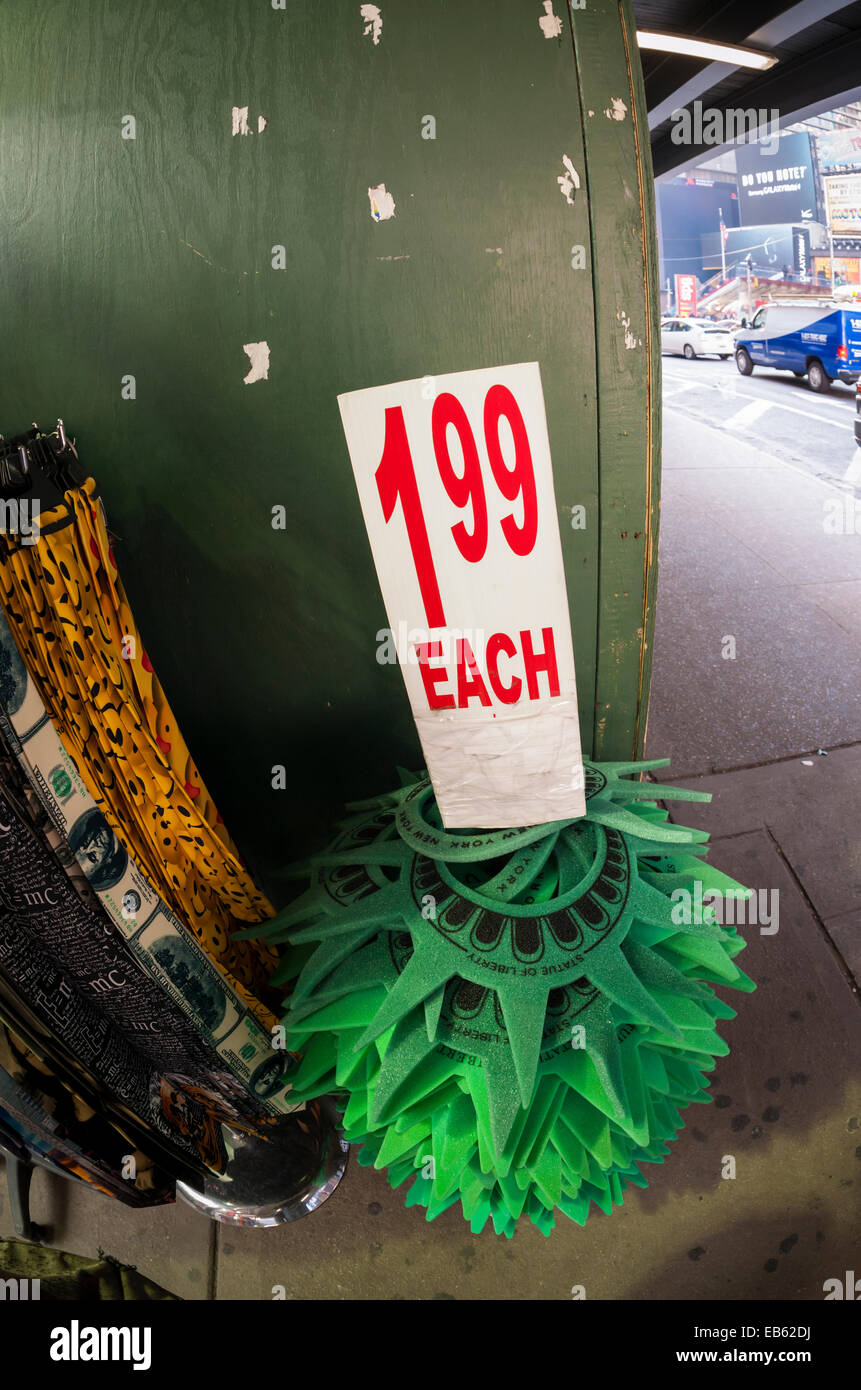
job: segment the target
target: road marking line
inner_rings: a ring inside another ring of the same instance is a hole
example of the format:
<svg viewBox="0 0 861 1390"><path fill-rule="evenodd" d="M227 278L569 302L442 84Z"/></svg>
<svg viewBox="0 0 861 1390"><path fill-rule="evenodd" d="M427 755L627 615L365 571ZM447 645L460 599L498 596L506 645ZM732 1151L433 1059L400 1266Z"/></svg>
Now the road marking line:
<svg viewBox="0 0 861 1390"><path fill-rule="evenodd" d="M750 445L763 459L767 459L772 466L787 469L810 481L818 483L841 496L846 496L845 488L841 487L837 480L823 477L769 452L760 445L751 443ZM725 432L720 427L709 423L682 406L670 406L669 410L703 428L719 435ZM694 470L679 470L683 471L696 471Z"/></svg>
<svg viewBox="0 0 861 1390"><path fill-rule="evenodd" d="M668 392L664 390L664 399L674 397L687 391L693 390L698 388L701 383L693 382L689 382L678 385L676 389Z"/></svg>
<svg viewBox="0 0 861 1390"><path fill-rule="evenodd" d="M725 429L745 429L772 407L770 402L766 402L759 399L752 399L749 404L743 407L727 420L722 422Z"/></svg>
<svg viewBox="0 0 861 1390"><path fill-rule="evenodd" d="M840 428L847 429L854 432L854 425L848 424L838 420L830 419L826 416L822 415L785 404L781 402L768 402L776 408L792 413Z"/></svg>
<svg viewBox="0 0 861 1390"><path fill-rule="evenodd" d="M854 425L847 425L843 420L839 420L802 408L791 405L784 401L778 400L769 400L768 404L780 409L822 422L845 428L853 429ZM723 394L727 394L737 398L743 397L749 400L760 400L765 399L749 391L741 390L735 385L718 386L718 390Z"/></svg>
<svg viewBox="0 0 861 1390"><path fill-rule="evenodd" d="M841 420L834 419L818 413L792 406L776 400L763 402L766 408L776 408L840 428L854 432L854 424L848 424ZM711 388L725 395L731 395L737 398L745 398L753 402L762 402L762 398L749 392L739 390L727 384L720 383ZM674 391L670 395L679 394ZM835 401L835 407L840 408Z"/></svg>

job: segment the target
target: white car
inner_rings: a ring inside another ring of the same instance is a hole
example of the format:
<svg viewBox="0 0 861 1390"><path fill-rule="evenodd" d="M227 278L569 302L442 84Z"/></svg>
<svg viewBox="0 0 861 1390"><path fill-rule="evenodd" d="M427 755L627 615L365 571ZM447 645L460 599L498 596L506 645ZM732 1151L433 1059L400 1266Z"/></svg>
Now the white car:
<svg viewBox="0 0 861 1390"><path fill-rule="evenodd" d="M682 355L689 359L707 355L716 355L725 361L734 353L734 342L730 328L716 322L687 317L667 319L661 326L661 349L663 353Z"/></svg>

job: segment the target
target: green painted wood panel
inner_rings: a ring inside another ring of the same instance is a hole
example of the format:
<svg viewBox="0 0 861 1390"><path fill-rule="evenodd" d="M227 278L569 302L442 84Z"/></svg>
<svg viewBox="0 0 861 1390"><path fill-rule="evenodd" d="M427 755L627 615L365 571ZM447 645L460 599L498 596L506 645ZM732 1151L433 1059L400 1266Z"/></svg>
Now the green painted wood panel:
<svg viewBox="0 0 861 1390"><path fill-rule="evenodd" d="M660 447L660 352L654 200L644 96L631 5L623 0L616 6L571 9L584 120L592 235L598 268L595 285L600 455L600 580L593 750L596 758L624 758L644 748L657 566Z"/></svg>
<svg viewBox="0 0 861 1390"><path fill-rule="evenodd" d="M4 0L0 225L0 430L7 434L63 414L100 486L118 542L117 556L148 650L229 825L270 888L275 867L321 841L342 800L386 788L397 762L415 766L420 754L399 670L377 664L377 633L386 622L337 409L337 393L393 381L524 360L541 363L572 618L584 751L626 757L642 742L642 701L651 616L646 600L646 533L656 545L653 505L657 478L648 300L654 273L642 102L627 6L573 10L555 0L560 36L543 36L544 5L525 0L381 0L381 41L366 34L358 2L235 0L230 5L152 0L120 5L95 0ZM268 379L245 386L246 344L266 341L271 353ZM367 188L384 182L397 203L393 220L373 222ZM557 183L567 154L581 181L570 205ZM249 135L233 135L233 107L248 107ZM288 790L272 790L271 768L286 766ZM625 121L604 115L614 96L626 101ZM625 350L623 311L642 347ZM586 507L586 530L571 528L571 507ZM286 530L272 530L271 508L286 507ZM585 269L572 268L573 247L586 247ZM135 117L136 139L122 139L124 117ZM286 248L285 269L272 268L274 246ZM426 115L436 119L436 139L421 136ZM124 377L135 377L136 398L123 399Z"/></svg>

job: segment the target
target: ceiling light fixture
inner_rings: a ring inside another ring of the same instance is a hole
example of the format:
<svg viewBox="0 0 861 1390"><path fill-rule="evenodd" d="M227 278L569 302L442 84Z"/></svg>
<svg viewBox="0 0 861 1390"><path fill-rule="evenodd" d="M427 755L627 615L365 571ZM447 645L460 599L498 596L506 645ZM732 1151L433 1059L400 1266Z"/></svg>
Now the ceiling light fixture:
<svg viewBox="0 0 861 1390"><path fill-rule="evenodd" d="M640 48L699 58L714 62L723 62L737 66L765 70L775 65L779 60L773 55L746 48L676 35L637 30L637 40Z"/></svg>

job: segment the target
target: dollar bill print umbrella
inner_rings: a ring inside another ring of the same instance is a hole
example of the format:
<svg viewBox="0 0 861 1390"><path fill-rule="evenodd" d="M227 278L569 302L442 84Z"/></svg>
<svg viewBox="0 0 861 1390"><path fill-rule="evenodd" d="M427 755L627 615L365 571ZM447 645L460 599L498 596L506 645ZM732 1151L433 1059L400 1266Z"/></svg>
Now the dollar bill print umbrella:
<svg viewBox="0 0 861 1390"><path fill-rule="evenodd" d="M267 1027L274 1021L264 1002L274 957L258 944L234 940L233 926L270 917L273 909L247 872L187 746L143 644L120 577L95 481L87 476L40 511L34 535L0 535L0 602L23 662L108 827L166 901L195 933L208 953L231 974L240 992ZM95 869L110 852L109 838L92 830L86 848Z"/></svg>

